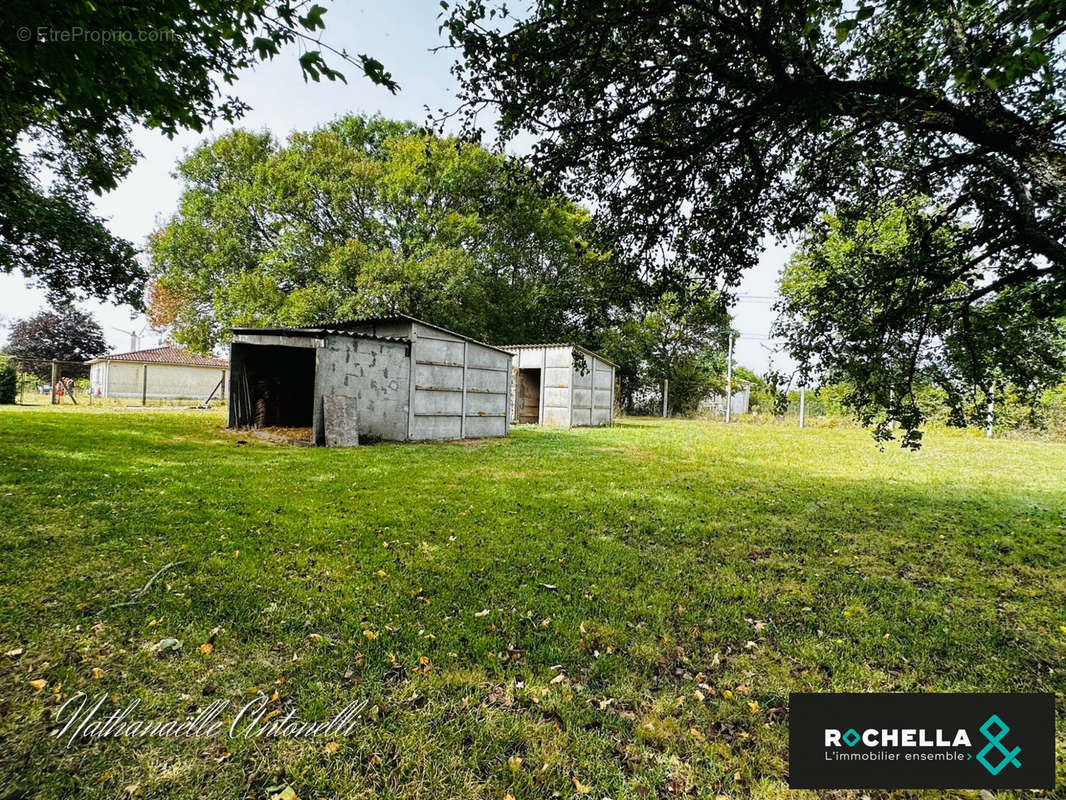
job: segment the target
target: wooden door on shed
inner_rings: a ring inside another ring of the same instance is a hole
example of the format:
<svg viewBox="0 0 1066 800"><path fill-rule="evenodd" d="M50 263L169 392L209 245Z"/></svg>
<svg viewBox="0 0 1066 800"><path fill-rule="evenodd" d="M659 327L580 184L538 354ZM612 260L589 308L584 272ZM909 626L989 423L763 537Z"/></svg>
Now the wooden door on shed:
<svg viewBox="0 0 1066 800"><path fill-rule="evenodd" d="M516 401L518 422L526 424L538 424L540 420L540 397L541 369L522 368L518 370L518 377L516 389Z"/></svg>

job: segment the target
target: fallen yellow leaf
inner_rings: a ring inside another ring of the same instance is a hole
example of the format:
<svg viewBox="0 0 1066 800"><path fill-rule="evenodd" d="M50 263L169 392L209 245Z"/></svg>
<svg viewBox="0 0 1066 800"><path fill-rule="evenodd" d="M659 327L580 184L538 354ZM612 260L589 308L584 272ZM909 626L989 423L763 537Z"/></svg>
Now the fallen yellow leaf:
<svg viewBox="0 0 1066 800"><path fill-rule="evenodd" d="M335 741L331 741L324 744L324 749L327 753L332 754L336 753L339 749L339 744Z"/></svg>
<svg viewBox="0 0 1066 800"><path fill-rule="evenodd" d="M572 777L572 781L574 785L576 792L580 794L587 794L591 791L591 787L582 783L577 777Z"/></svg>
<svg viewBox="0 0 1066 800"><path fill-rule="evenodd" d="M38 692L44 689L47 684L46 680L40 679L36 679L28 682L30 686L34 687Z"/></svg>
<svg viewBox="0 0 1066 800"><path fill-rule="evenodd" d="M202 654L209 654L214 650L214 646L211 642L206 642L201 645L199 649Z"/></svg>
<svg viewBox="0 0 1066 800"><path fill-rule="evenodd" d="M93 679L98 679L104 676L105 672L102 668L98 667L94 667L91 671L91 675Z"/></svg>

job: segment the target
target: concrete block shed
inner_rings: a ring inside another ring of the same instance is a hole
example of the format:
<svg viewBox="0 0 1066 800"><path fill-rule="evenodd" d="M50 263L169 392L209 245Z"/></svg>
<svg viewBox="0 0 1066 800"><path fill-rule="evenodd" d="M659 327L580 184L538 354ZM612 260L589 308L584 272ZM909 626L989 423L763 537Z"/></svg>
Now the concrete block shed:
<svg viewBox="0 0 1066 800"><path fill-rule="evenodd" d="M515 355L510 402L511 419L516 422L558 427L599 426L613 424L615 395L615 364L586 348L573 344L508 345L506 349Z"/></svg>
<svg viewBox="0 0 1066 800"><path fill-rule="evenodd" d="M406 441L507 436L509 428L508 404L511 353L403 314L370 319L336 322L314 327L288 328L234 328L231 349L231 380L230 427L254 427L311 428L311 441L324 445L326 438L325 397L352 397L360 441Z"/></svg>

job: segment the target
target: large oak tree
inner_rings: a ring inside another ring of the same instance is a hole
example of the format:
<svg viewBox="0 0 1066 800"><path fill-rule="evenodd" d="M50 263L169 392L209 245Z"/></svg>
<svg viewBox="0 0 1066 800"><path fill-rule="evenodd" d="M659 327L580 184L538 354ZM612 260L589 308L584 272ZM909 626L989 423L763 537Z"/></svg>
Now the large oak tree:
<svg viewBox="0 0 1066 800"><path fill-rule="evenodd" d="M890 326L916 347L931 345L924 314L932 303L962 340L954 344L960 352L978 352L978 326L1014 328L1017 310L1051 320L1066 310L1066 160L1063 46L1066 6L1052 0L900 0L858 5L802 0L756 2L752 0L537 0L524 19L511 19L502 3L464 0L444 13L443 25L460 58L454 70L462 86L461 111L476 134L480 112L490 107L499 138L536 137L529 162L575 196L596 201L598 223L661 276L688 281L700 275L710 287L727 287L757 261L761 241L809 229L826 210L842 220L870 219L887 201L923 195L931 212L927 236L912 244L910 274L914 279ZM855 381L874 374L883 384L905 382L907 359L886 358L875 341ZM966 369L978 384L1010 366L974 357ZM896 391L887 402L887 416L912 424ZM945 251L934 234L939 226L951 227L953 247Z"/></svg>
<svg viewBox="0 0 1066 800"><path fill-rule="evenodd" d="M178 341L204 353L229 340L229 327L244 325L313 325L333 319L402 312L499 344L575 338L584 342L617 309L630 307L630 283L615 274L616 260L590 238L588 213L562 197L541 193L534 183L516 178L513 160L480 147L430 135L407 123L352 115L279 144L271 135L237 131L196 148L177 168L185 187L176 214L150 238L152 319L157 325L170 327Z"/></svg>

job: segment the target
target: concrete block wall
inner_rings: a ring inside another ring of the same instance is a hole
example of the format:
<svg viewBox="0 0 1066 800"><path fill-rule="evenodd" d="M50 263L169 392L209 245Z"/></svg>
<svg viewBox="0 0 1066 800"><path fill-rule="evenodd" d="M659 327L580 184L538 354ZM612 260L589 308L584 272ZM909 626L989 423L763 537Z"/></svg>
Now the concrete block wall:
<svg viewBox="0 0 1066 800"><path fill-rule="evenodd" d="M317 353L314 424L314 440L319 443L324 442L324 428L321 398L327 395L352 396L357 402L359 419L358 426L360 441L369 442L382 440L399 441L406 439L409 410L409 346L405 343L331 335L326 338Z"/></svg>

